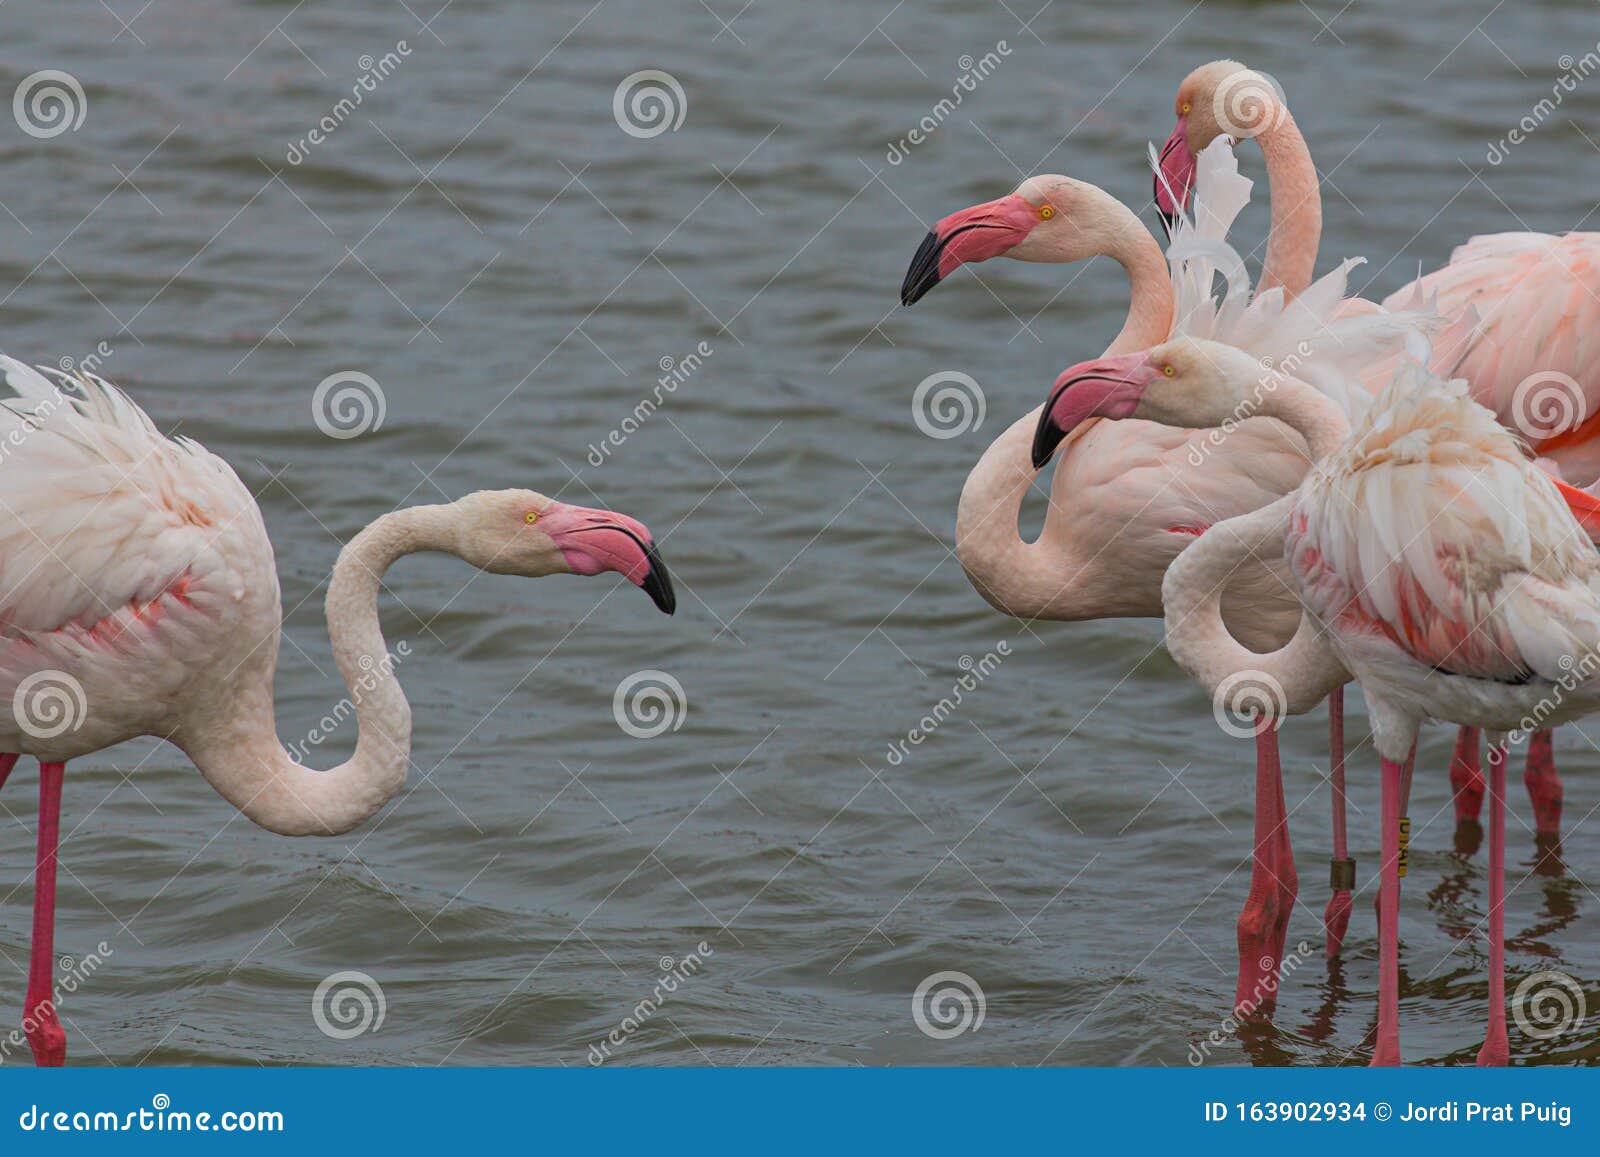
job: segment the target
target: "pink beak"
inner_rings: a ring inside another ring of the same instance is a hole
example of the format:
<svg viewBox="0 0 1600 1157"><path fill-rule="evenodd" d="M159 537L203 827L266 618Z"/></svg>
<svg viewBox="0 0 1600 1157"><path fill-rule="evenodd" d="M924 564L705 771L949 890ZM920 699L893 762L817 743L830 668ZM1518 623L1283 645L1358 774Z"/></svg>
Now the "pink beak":
<svg viewBox="0 0 1600 1157"><path fill-rule="evenodd" d="M1180 214L1189 202L1196 169L1195 159L1187 144L1187 117L1179 117L1175 127L1162 149L1159 158L1158 173L1154 175L1154 199L1169 237Z"/></svg>
<svg viewBox="0 0 1600 1157"><path fill-rule="evenodd" d="M1037 211L1021 195L1014 194L965 209L944 218L926 236L915 256L903 281L901 295L902 305L912 305L963 263L982 261L1003 254L1022 241L1040 219Z"/></svg>
<svg viewBox="0 0 1600 1157"><path fill-rule="evenodd" d="M556 502L551 504L540 517L539 525L556 545L573 573L588 576L615 570L647 593L659 609L670 615L675 610L675 596L667 570L654 545L652 536L643 523L623 514Z"/></svg>
<svg viewBox="0 0 1600 1157"><path fill-rule="evenodd" d="M1034 469L1042 470L1059 445L1073 429L1092 416L1119 419L1131 417L1154 374L1144 351L1087 361L1068 368L1060 374L1048 403L1043 409L1033 442L1032 455Z"/></svg>

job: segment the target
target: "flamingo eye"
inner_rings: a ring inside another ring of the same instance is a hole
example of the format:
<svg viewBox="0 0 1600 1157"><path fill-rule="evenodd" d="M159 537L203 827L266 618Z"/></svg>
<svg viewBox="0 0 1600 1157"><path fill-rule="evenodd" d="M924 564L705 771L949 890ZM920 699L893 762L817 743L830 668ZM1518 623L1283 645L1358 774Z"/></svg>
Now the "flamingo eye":
<svg viewBox="0 0 1600 1157"><path fill-rule="evenodd" d="M1039 208L1039 214L1041 218L1046 220L1050 219L1055 215L1055 211L1052 206L1045 204Z"/></svg>
<svg viewBox="0 0 1600 1157"><path fill-rule="evenodd" d="M1180 105L1180 111L1181 115L1188 115L1191 110L1191 103L1186 101Z"/></svg>
<svg viewBox="0 0 1600 1157"><path fill-rule="evenodd" d="M1175 376L1175 369L1170 363L1164 366L1162 371L1164 375L1170 378Z"/></svg>
<svg viewBox="0 0 1600 1157"><path fill-rule="evenodd" d="M525 514L525 522L529 524L533 524L537 522L539 517L538 512L530 511Z"/></svg>

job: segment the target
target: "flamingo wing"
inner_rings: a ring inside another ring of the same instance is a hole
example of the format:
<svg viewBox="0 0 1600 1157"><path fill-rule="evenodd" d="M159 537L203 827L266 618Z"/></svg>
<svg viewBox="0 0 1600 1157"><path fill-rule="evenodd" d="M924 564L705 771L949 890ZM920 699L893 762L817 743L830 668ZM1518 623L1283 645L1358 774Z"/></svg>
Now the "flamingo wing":
<svg viewBox="0 0 1600 1157"><path fill-rule="evenodd" d="M0 640L32 640L53 632L90 631L113 616L139 616L165 595L185 597L193 585L223 591L239 583L236 551L217 550L219 538L246 539L271 558L258 507L240 479L225 462L191 440L165 437L123 392L93 375L46 375L10 358L0 358L0 372L15 395L0 402Z"/></svg>
<svg viewBox="0 0 1600 1157"><path fill-rule="evenodd" d="M1503 424L1529 435L1534 453L1556 458L1571 480L1585 485L1600 477L1600 233L1545 234L1518 232L1476 236L1455 250L1449 263L1385 299L1386 307L1412 302L1417 291L1432 299L1446 316L1472 320L1437 342L1432 368L1443 376L1468 378L1475 398L1495 412Z"/></svg>
<svg viewBox="0 0 1600 1157"><path fill-rule="evenodd" d="M1385 639L1412 659L1447 673L1514 682L1536 676L1555 680L1600 641L1600 559L1549 478L1530 463L1488 410L1467 398L1465 382L1446 383L1418 368L1400 373L1344 449L1313 473L1298 497L1287 548L1292 569L1313 612L1343 632Z"/></svg>

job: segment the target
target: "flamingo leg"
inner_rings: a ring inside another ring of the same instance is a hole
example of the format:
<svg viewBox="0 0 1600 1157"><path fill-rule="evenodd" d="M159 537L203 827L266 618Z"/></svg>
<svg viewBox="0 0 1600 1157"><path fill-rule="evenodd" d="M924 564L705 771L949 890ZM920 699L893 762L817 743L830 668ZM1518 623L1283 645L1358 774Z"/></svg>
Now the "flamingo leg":
<svg viewBox="0 0 1600 1157"><path fill-rule="evenodd" d="M1459 730L1450 768L1450 781L1453 789L1456 819L1458 824L1477 822L1481 811L1485 789L1480 760L1480 728L1463 726ZM1530 746L1530 766L1533 751Z"/></svg>
<svg viewBox="0 0 1600 1157"><path fill-rule="evenodd" d="M1236 926L1239 966L1234 1008L1237 1015L1269 1017L1275 999L1288 920L1297 895L1298 883L1287 826L1287 810L1283 791L1276 720L1263 717L1258 721L1256 734L1257 754L1253 860L1250 890Z"/></svg>
<svg viewBox="0 0 1600 1157"><path fill-rule="evenodd" d="M1489 1015L1486 1039L1476 1058L1479 1065L1505 1066L1509 1061L1506 1013L1504 963L1505 797L1507 751L1503 740L1489 750L1489 940L1490 944Z"/></svg>
<svg viewBox="0 0 1600 1157"><path fill-rule="evenodd" d="M64 763L42 763L33 927L29 977L23 1027L38 1066L61 1066L65 1060L66 1040L55 1009L53 980L55 964L53 941L56 892L56 870L59 846L60 811L64 771Z"/></svg>
<svg viewBox="0 0 1600 1157"><path fill-rule="evenodd" d="M1400 888L1399 869L1399 826L1403 769L1399 763L1382 759L1382 792L1380 922L1379 1014L1372 1065L1397 1065L1401 1062L1398 1019L1398 913Z"/></svg>
<svg viewBox="0 0 1600 1157"><path fill-rule="evenodd" d="M1343 688L1337 688L1328 698L1333 851L1330 867L1330 885L1332 892L1324 914L1327 958L1332 959L1338 956L1350 920L1352 904L1351 893L1355 877L1355 862L1348 856L1343 717Z"/></svg>
<svg viewBox="0 0 1600 1157"><path fill-rule="evenodd" d="M1537 835L1547 837L1559 836L1563 796L1563 787L1553 759L1553 734L1550 729L1532 732L1528 744L1524 780L1534 811Z"/></svg>

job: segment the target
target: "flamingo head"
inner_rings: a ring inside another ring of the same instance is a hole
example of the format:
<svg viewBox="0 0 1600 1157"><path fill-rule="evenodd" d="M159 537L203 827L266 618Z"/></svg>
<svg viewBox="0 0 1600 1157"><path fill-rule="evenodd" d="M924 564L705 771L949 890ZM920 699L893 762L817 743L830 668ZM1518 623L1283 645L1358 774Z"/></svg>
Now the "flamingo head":
<svg viewBox="0 0 1600 1157"><path fill-rule="evenodd" d="M1042 470L1060 444L1074 428L1090 418L1138 418L1176 427L1209 428L1253 414L1252 390L1272 390L1276 380L1250 355L1226 344L1181 337L1143 351L1091 360L1069 367L1059 375L1036 429L1032 452L1034 468Z"/></svg>
<svg viewBox="0 0 1600 1157"><path fill-rule="evenodd" d="M464 560L490 573L536 577L568 573L589 576L615 570L644 591L661 611L670 615L675 610L675 596L669 575L647 528L639 521L623 514L562 503L530 490L476 491L453 504L456 553Z"/></svg>
<svg viewBox="0 0 1600 1157"><path fill-rule="evenodd" d="M1012 194L959 211L941 219L925 237L906 274L901 287L901 303L910 306L961 265L1001 256L1038 261L1073 261L1095 255L1077 210L1088 204L1081 183L1061 175L1037 175L1026 179Z"/></svg>
<svg viewBox="0 0 1600 1157"><path fill-rule="evenodd" d="M1270 80L1232 60L1218 60L1196 68L1180 84L1173 104L1177 122L1159 154L1158 172L1154 177L1154 199L1169 233L1192 197L1198 154L1224 132L1236 138L1258 133L1268 119L1261 115L1268 109L1281 109L1281 100Z"/></svg>

